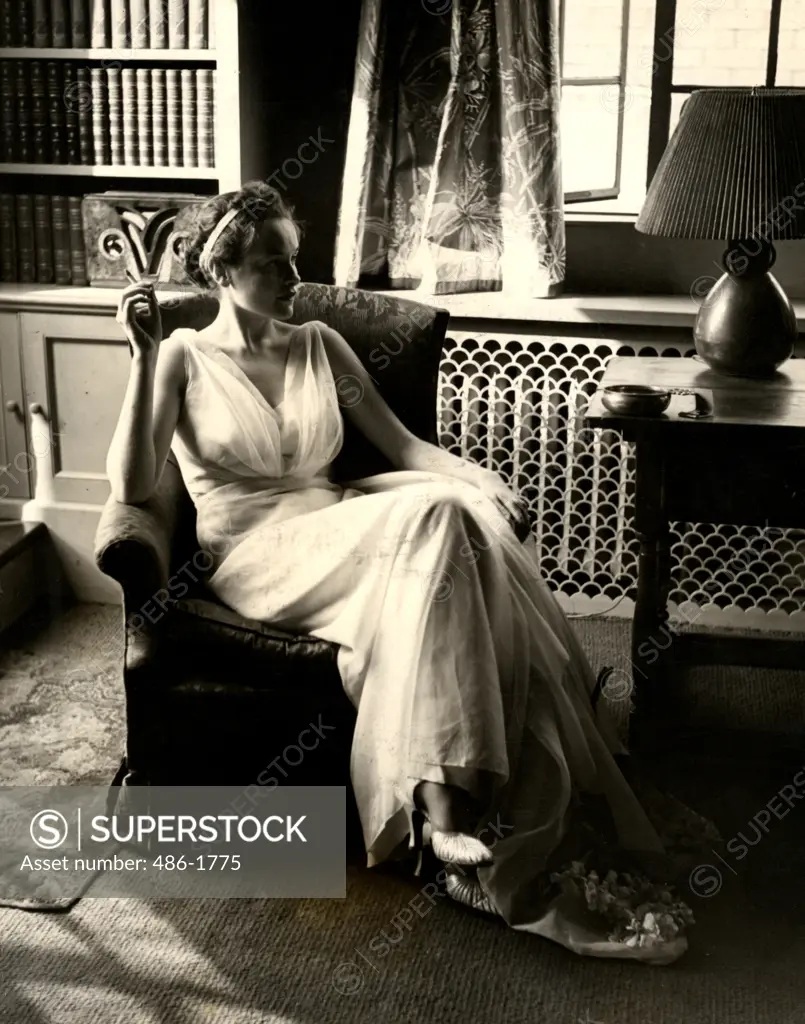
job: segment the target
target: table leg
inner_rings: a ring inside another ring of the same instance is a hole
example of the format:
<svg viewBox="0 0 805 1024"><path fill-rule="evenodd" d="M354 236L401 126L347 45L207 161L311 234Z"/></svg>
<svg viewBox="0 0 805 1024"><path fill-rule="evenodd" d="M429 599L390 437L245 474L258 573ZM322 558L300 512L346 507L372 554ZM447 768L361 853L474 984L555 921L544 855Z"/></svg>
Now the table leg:
<svg viewBox="0 0 805 1024"><path fill-rule="evenodd" d="M665 505L665 463L663 445L653 438L636 442L636 461L635 527L640 541L637 594L632 633L632 672L634 713L630 723L630 737L633 747L639 736L656 718L659 703L667 693L668 677L672 655L673 635L668 626L668 599L670 584L670 531Z"/></svg>

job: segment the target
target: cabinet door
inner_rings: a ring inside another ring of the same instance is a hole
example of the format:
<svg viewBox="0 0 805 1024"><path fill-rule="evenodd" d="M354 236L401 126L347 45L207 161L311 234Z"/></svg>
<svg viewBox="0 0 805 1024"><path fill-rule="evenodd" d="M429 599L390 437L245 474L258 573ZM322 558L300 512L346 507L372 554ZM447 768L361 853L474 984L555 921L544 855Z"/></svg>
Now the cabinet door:
<svg viewBox="0 0 805 1024"><path fill-rule="evenodd" d="M121 329L112 316L60 314L21 314L21 327L26 409L29 415L31 444L37 459L36 499L40 501L103 505L111 492L105 472L106 455L118 418L130 371L129 349Z"/></svg>
<svg viewBox="0 0 805 1024"><path fill-rule="evenodd" d="M16 313L0 313L0 498L29 498L32 492L33 461L27 445L25 407L21 371L18 318Z"/></svg>

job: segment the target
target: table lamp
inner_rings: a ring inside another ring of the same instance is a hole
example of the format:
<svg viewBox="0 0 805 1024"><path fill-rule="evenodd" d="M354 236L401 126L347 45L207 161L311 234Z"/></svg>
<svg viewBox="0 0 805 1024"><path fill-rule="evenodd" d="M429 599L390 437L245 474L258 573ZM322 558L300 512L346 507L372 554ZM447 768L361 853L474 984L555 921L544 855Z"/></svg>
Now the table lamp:
<svg viewBox="0 0 805 1024"><path fill-rule="evenodd" d="M792 354L797 335L796 317L789 299L770 271L776 258L773 240L805 239L805 90L777 88L715 88L694 91L683 106L681 116L650 185L635 229L645 234L674 238L725 240L724 271L700 306L694 328L696 353L715 371L732 376L769 378Z"/></svg>

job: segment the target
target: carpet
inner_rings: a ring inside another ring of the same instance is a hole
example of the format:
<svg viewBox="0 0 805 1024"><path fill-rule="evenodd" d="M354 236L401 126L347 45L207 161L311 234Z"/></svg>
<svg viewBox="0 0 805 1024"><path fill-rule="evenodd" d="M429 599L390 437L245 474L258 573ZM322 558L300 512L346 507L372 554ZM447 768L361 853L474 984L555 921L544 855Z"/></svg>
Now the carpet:
<svg viewBox="0 0 805 1024"><path fill-rule="evenodd" d="M698 916L688 954L669 969L583 959L536 937L523 935L441 899L403 927L401 915L421 891L417 880L389 868L369 871L359 865L349 866L346 900L131 900L85 897L66 914L28 914L0 909L0 1022L11 1024L71 1024L95 1019L103 1024L371 1024L413 1024L424 1021L500 1024L705 1024L805 1024L805 889L801 868L805 837L805 814L797 804L780 820L771 815L762 832L751 824L802 766L782 758L746 759L737 730L734 757L714 753L656 765L678 796L715 819L735 853L702 865L684 895ZM117 607L86 605L70 608L56 623L30 622L14 632L13 643L0 658L0 785L107 784L117 767L125 730L120 670L122 624ZM802 716L799 674L709 670L686 684L702 715L732 721L711 691L720 687L733 715L752 725L757 717L795 733ZM628 625L612 620L574 621L593 665L628 663ZM628 701L614 707L623 726L628 719Z"/></svg>

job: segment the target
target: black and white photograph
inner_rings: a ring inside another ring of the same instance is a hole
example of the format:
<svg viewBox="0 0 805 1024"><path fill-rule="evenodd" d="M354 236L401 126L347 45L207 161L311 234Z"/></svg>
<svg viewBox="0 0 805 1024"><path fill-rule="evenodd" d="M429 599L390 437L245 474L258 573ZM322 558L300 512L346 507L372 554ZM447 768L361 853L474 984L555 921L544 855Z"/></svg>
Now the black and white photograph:
<svg viewBox="0 0 805 1024"><path fill-rule="evenodd" d="M805 1024L805 0L357 0L276 4L261 0L0 0L0 1024Z"/></svg>

